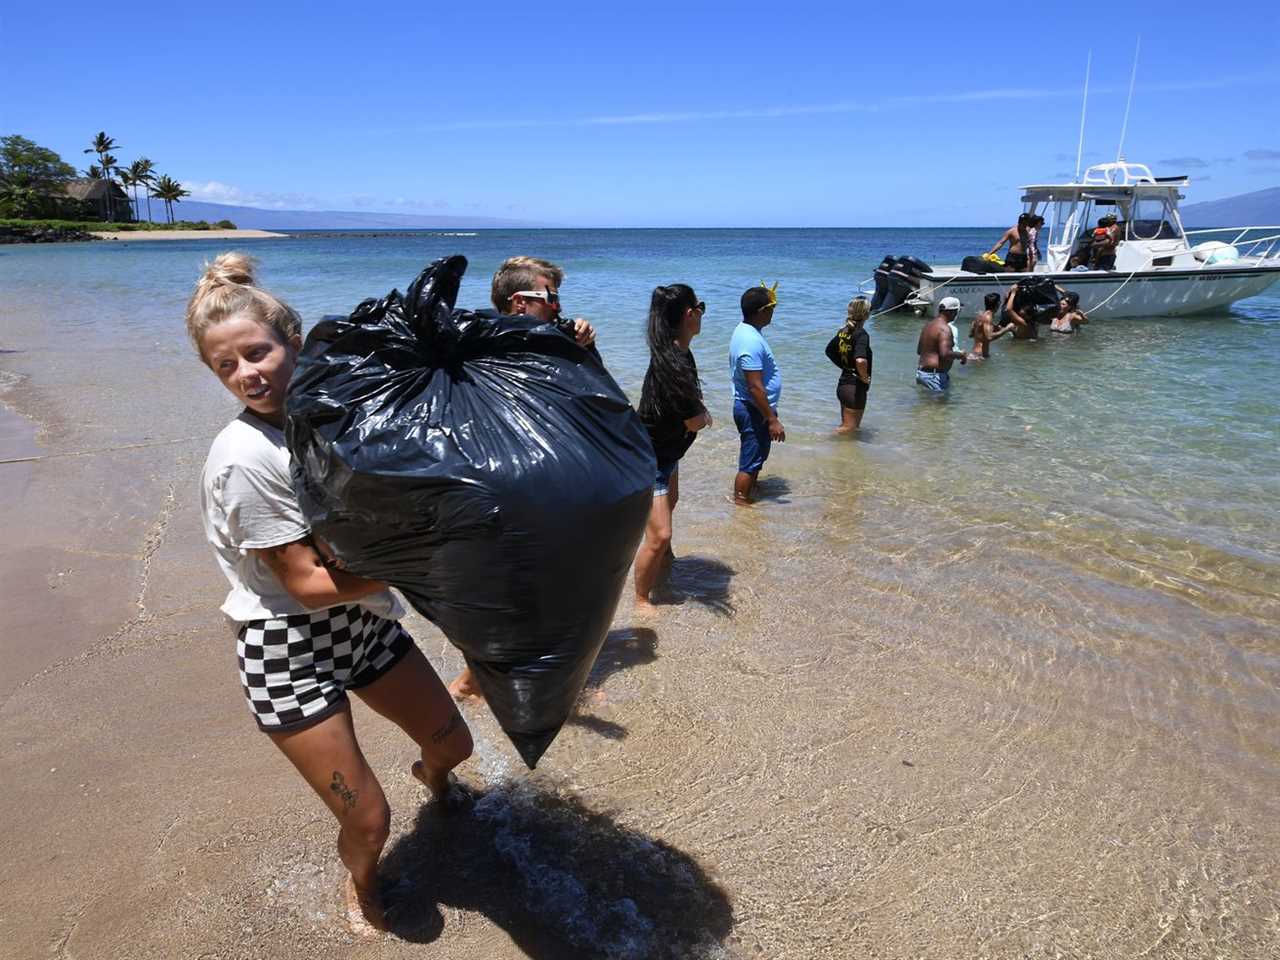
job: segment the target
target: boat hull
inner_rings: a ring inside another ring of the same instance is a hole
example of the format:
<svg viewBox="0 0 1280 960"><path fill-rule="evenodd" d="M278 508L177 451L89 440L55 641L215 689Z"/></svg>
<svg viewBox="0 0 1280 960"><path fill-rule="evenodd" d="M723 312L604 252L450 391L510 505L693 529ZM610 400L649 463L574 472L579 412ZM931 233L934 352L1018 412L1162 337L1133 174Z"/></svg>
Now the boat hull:
<svg viewBox="0 0 1280 960"><path fill-rule="evenodd" d="M1220 310L1237 301L1255 296L1280 279L1280 260L1271 260L1254 265L1238 265L1192 270L1150 270L1134 274L1098 271L1054 273L1035 273L1036 277L1048 277L1064 289L1080 295L1080 307L1093 319L1129 317L1170 317ZM972 317L982 310L985 295L994 292L1003 296L1019 278L1028 274L1005 273L981 275L958 271L936 270L925 278L912 304L934 312L942 297L953 296L963 303L960 317Z"/></svg>

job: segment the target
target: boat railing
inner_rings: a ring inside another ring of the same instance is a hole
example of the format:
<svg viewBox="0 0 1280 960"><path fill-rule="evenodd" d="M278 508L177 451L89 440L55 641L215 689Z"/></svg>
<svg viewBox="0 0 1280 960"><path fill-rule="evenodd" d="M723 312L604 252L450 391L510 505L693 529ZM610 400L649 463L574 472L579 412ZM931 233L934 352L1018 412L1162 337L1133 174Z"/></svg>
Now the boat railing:
<svg viewBox="0 0 1280 960"><path fill-rule="evenodd" d="M1280 231L1280 225L1265 225L1267 226L1228 227L1191 230L1185 231L1186 238L1216 234L1223 235L1233 233L1237 234L1230 240L1225 242L1238 248L1242 257L1256 257L1260 259L1270 259L1273 254L1280 253L1280 233L1257 237L1248 236L1251 232L1273 230Z"/></svg>

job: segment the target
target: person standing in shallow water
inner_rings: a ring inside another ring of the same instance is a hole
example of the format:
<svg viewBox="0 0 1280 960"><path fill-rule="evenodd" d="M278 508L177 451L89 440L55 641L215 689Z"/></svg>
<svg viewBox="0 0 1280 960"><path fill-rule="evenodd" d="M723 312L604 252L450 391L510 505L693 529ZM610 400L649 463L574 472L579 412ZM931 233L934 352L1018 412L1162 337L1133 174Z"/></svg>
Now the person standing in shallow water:
<svg viewBox="0 0 1280 960"><path fill-rule="evenodd" d="M980 312L971 323L970 336L975 347L968 355L971 360L985 360L990 358L990 344L1013 330L1015 325L1008 323L996 329L994 323L995 312L1000 307L1001 296L995 292L984 295L984 310Z"/></svg>
<svg viewBox="0 0 1280 960"><path fill-rule="evenodd" d="M963 366L967 361L966 353L956 350L952 325L962 306L955 297L945 297L940 301L938 315L926 323L919 336L917 345L918 363L916 382L932 394L944 395L949 387L949 372L954 360L959 360Z"/></svg>
<svg viewBox="0 0 1280 960"><path fill-rule="evenodd" d="M835 433L846 434L859 430L865 408L868 390L871 383L872 355L869 338L864 325L870 314L869 302L859 295L848 303L845 326L829 341L825 351L827 357L842 371L837 386L836 395L841 407L842 422Z"/></svg>
<svg viewBox="0 0 1280 960"><path fill-rule="evenodd" d="M471 756L472 737L443 683L398 620L405 611L384 584L345 573L311 533L293 489L284 434L285 394L301 345L301 323L296 311L255 285L252 259L229 252L208 265L189 302L185 325L200 358L244 409L214 440L203 470L201 495L205 532L231 589L221 609L235 630L242 689L258 725L295 767L339 822L338 853L348 872L345 888L348 919L355 933L368 934L387 927L377 888L377 863L389 834L390 810L382 789L357 743L347 692L351 691L410 735L421 750L410 771L437 800L446 800L452 788L452 769Z"/></svg>
<svg viewBox="0 0 1280 960"><path fill-rule="evenodd" d="M758 475L769 455L773 441L785 442L785 430L776 412L782 389L782 380L772 350L760 331L771 323L777 301L775 284L772 289L763 284L746 290L740 301L743 319L732 334L729 349L729 366L733 385L734 417L740 436L740 456L734 484L734 504L750 507Z"/></svg>
<svg viewBox="0 0 1280 960"><path fill-rule="evenodd" d="M671 548L673 516L679 493L679 463L700 432L713 423L704 405L695 362L689 344L699 334L706 307L689 286L682 284L655 287L651 298L647 334L651 357L643 384L638 412L649 433L657 461L653 500L644 538L635 560L635 610L641 613L654 612L649 593L668 572L674 558Z"/></svg>

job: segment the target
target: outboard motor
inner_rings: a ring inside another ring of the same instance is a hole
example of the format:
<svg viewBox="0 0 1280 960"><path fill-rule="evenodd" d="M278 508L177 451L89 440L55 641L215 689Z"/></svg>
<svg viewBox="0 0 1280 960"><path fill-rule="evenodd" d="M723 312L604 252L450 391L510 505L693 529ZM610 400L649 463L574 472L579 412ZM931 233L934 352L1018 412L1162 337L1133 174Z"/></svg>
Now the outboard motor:
<svg viewBox="0 0 1280 960"><path fill-rule="evenodd" d="M890 272L894 263L894 256L886 255L879 266L874 270L875 293L870 305L871 313L879 312L889 292L890 284Z"/></svg>
<svg viewBox="0 0 1280 960"><path fill-rule="evenodd" d="M871 305L872 313L891 311L902 305L920 286L920 278L932 271L928 264L912 256L896 256L890 255L885 257L875 272L876 293Z"/></svg>

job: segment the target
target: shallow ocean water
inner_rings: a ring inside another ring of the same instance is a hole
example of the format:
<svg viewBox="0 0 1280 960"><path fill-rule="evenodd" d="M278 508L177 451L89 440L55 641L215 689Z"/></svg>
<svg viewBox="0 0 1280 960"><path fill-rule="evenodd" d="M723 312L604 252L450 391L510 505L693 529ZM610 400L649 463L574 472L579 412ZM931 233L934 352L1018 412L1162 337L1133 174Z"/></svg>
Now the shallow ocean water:
<svg viewBox="0 0 1280 960"><path fill-rule="evenodd" d="M841 790L840 771L821 762L861 721L849 708L860 671L881 663L919 663L942 713L971 723L973 776L935 785L964 811L994 809L1000 774L1039 785L1055 839L1040 839L1038 866L1003 853L974 874L1009 902L1025 897L1029 917L1053 888L1041 879L1001 891L1002 877L1053 878L1087 868L1105 873L1123 925L1164 894L1154 890L1122 897L1129 863L1145 863L1182 892L1184 867L1201 876L1189 911L1236 911L1235 930L1275 930L1271 905L1252 896L1273 866L1280 756L1274 733L1280 710L1280 403L1273 386L1280 369L1280 288L1221 313L1174 320L1099 320L1074 337L994 345L992 361L955 370L946 401L920 396L912 380L918 320L906 314L872 321L875 374L861 437L834 438L836 371L822 354L856 285L886 253L910 253L943 264L991 244L995 230L631 230L375 235L318 234L245 244L262 262L263 282L298 307L308 323L409 283L429 259L460 252L472 261L458 304L487 306L488 277L505 256L529 252L565 266L564 309L595 321L605 362L635 400L648 358L643 333L649 292L656 283L689 282L709 306L695 349L715 426L700 437L682 466L674 587L692 602L676 612L673 633L734 681L688 672L653 709L679 711L678 691L705 713L732 719L735 748L716 758L711 784L740 782L753 764L806 754L806 808L779 807L777 826L761 828L793 848L752 850L760 869L820 889L824 871L854 870L850 863L826 864L823 844L850 824L848 813L826 815L827 791ZM120 444L206 432L235 411L192 354L180 321L186 296L214 242L0 247L0 350L18 345L51 388L91 398L104 412L80 425L83 443ZM725 352L743 288L780 280L776 321L766 331L784 373L781 415L789 434L765 468L762 507L742 512L725 503L736 461ZM913 808L911 792L888 781L856 788L939 833L952 829L946 808ZM943 743L965 764L970 755L923 716L896 746L917 762ZM673 733L669 755L636 754L631 761L662 777L705 756ZM1037 825L974 821L953 856L992 856L981 827L1000 840ZM745 692L764 677L805 697L757 710ZM691 836L725 815L697 791L688 798ZM1074 750L1071 768L1044 768L1067 744ZM1072 831L1091 837L1073 863ZM1132 853L1125 866L1105 860L1111 848ZM625 709L630 695L624 685L609 694ZM862 703L894 692L858 690ZM735 811L749 822L760 811L745 804Z"/></svg>

